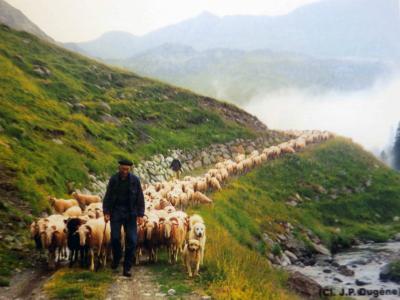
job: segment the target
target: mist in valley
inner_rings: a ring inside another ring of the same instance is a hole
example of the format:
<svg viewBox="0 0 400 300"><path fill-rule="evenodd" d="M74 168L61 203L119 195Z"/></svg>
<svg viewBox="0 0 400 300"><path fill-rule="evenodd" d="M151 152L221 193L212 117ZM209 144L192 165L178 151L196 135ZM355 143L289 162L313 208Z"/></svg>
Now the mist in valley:
<svg viewBox="0 0 400 300"><path fill-rule="evenodd" d="M361 144L365 149L372 152L380 158L382 150L389 155L387 162L391 163L390 150L393 146L395 134L400 118L400 76L398 75L389 80L378 81L370 88L355 92L343 92L331 91L317 95L305 90L287 89L271 94L258 96L251 99L244 107L249 112L255 115L272 129L317 129L328 130L344 136L352 138L354 142Z"/></svg>

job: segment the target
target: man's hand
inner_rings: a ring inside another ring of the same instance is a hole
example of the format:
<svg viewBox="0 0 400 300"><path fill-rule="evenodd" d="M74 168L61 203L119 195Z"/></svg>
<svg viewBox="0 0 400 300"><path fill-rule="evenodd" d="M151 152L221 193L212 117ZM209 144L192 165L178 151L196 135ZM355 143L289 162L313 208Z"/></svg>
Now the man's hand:
<svg viewBox="0 0 400 300"><path fill-rule="evenodd" d="M143 221L143 217L137 217L137 223L140 225L142 225Z"/></svg>
<svg viewBox="0 0 400 300"><path fill-rule="evenodd" d="M109 220L110 222L110 214L104 214L104 220L106 224Z"/></svg>

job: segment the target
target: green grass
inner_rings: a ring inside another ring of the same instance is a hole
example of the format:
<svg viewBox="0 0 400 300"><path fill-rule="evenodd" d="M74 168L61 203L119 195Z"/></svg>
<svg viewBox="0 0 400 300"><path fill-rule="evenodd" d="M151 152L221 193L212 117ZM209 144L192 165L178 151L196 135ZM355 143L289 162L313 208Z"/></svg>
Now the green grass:
<svg viewBox="0 0 400 300"><path fill-rule="evenodd" d="M87 270L63 268L58 270L49 281L45 283L44 288L50 299L65 299L72 300L95 299L104 299L113 278L111 270L103 270L99 272L92 272Z"/></svg>
<svg viewBox="0 0 400 300"><path fill-rule="evenodd" d="M176 299L189 294L194 291L198 292L199 285L195 286L195 282L199 282L199 278L192 280L187 277L185 272L185 268L181 260L179 258L178 263L170 265L167 259L166 251L163 250L159 251L158 262L155 264L149 264L147 265L155 275L154 280L160 285L160 289L162 293L167 293L169 289L174 289L176 293L174 296L170 297L172 299Z"/></svg>
<svg viewBox="0 0 400 300"><path fill-rule="evenodd" d="M393 217L400 214L400 175L387 167L358 145L345 138L339 137L320 144L309 146L304 152L293 155L287 155L279 159L268 162L243 176L229 181L222 190L210 195L214 202L213 206L203 206L190 209L190 213L198 213L202 215L207 225L207 241L205 265L202 271L202 281L197 283L218 299L295 299L285 290L287 275L270 268L266 258L268 252L278 253L280 249L277 243L270 250L260 237L264 231L276 240L276 235L285 229L277 222L288 221L295 227L294 234L299 239L307 241L304 228L310 229L333 251L350 246L355 239L380 241L384 241L400 230L400 223L393 221ZM296 207L285 205L286 198L297 193L302 197L310 198ZM363 191L349 193L338 193L336 200L331 198L333 188L340 189L344 186L354 188L365 186ZM316 187L320 185L327 189L327 194L321 194ZM369 186L365 185L366 180L372 181ZM339 226L340 232L334 231Z"/></svg>

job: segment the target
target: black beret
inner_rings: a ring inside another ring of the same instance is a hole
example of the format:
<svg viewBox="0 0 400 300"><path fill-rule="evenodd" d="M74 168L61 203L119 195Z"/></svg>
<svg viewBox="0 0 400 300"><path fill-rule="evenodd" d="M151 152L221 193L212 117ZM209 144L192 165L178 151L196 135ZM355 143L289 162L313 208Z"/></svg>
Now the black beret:
<svg viewBox="0 0 400 300"><path fill-rule="evenodd" d="M122 159L117 162L121 165L127 165L132 166L133 164L134 163L129 160L126 159Z"/></svg>

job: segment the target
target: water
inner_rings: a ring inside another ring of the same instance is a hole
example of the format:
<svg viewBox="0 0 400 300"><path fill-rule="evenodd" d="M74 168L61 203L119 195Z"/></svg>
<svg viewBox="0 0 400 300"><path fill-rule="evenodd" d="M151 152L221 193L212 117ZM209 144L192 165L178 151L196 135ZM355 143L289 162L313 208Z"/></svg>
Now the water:
<svg viewBox="0 0 400 300"><path fill-rule="evenodd" d="M333 256L333 260L341 265L345 265L351 270L355 272L354 276L345 276L339 273L335 267L328 263L317 263L313 266L308 266L302 267L293 265L286 268L299 271L318 282L321 286L325 287L329 286L332 287L335 294L340 293L342 289L347 293L354 289L354 294L350 296L356 299L374 299L395 300L400 300L400 285L390 281L384 282L379 279L379 274L382 267L392 260L400 257L400 242L389 242L385 243L376 243L360 245L339 253ZM374 293L381 290L395 290L397 294L387 295L369 295L357 296L357 293L368 290ZM369 284L361 286L355 284L356 279L360 280ZM332 272L330 273L323 272L329 270Z"/></svg>

